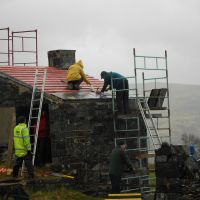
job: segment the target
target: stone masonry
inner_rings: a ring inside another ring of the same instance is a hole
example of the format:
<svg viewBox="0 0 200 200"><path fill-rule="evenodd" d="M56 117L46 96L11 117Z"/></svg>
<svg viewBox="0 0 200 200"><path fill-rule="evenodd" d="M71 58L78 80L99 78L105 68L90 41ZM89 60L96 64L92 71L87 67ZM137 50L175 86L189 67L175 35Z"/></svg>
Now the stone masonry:
<svg viewBox="0 0 200 200"><path fill-rule="evenodd" d="M44 103L48 108L50 124L50 131L52 155L52 163L62 165L69 169L75 170L79 180L79 182L94 184L96 183L103 184L107 183L108 179L108 169L109 159L111 151L114 147L114 140L115 134L113 126L113 119L111 99L92 99L68 100L57 102L44 99ZM22 107L26 107L28 112L30 107L31 95L32 90L24 86L20 86L5 78L0 77L0 92L1 96L0 101L0 106L3 107L11 106L17 108ZM132 137L146 136L146 131L141 116L136 112L138 112L136 107L132 112L137 116L139 116L140 124L140 131L125 133ZM138 146L137 139L133 142L127 141L127 145L132 148L137 148ZM136 167L138 165L138 161L135 156L131 153L130 158ZM134 121L128 122L128 126L133 127L137 127L136 123ZM124 123L122 119L118 119L117 125L123 127ZM122 131L117 137L126 137ZM147 167L146 159L142 160L144 167ZM146 148L146 140L144 140L142 145Z"/></svg>

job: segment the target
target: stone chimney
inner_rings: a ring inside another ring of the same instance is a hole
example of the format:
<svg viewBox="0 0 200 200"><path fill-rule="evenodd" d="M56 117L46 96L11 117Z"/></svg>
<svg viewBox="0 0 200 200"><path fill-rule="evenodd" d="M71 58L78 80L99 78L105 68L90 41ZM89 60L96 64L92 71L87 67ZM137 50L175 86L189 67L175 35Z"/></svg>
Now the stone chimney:
<svg viewBox="0 0 200 200"><path fill-rule="evenodd" d="M60 69L68 69L70 65L71 65L75 63L75 51L77 50L50 50L52 51L48 51L48 56L49 66L53 66Z"/></svg>

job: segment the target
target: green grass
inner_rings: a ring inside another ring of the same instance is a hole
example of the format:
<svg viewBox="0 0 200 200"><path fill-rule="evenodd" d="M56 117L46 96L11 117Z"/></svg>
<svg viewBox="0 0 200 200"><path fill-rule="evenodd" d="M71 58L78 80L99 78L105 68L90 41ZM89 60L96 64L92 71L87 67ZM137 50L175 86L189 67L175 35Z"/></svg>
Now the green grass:
<svg viewBox="0 0 200 200"><path fill-rule="evenodd" d="M149 179L149 184L151 188L151 190L155 190L156 184L156 179L155 172L150 172L149 175L150 181Z"/></svg>
<svg viewBox="0 0 200 200"><path fill-rule="evenodd" d="M25 190L29 195L30 200L70 200L102 200L101 198L97 198L86 195L80 192L67 187L68 186L59 186L51 187L48 189L44 189L42 188L38 190L27 189L25 185ZM0 175L0 180L4 180L12 178L12 176L5 173L1 174ZM43 173L41 172L45 169L40 168L42 169L36 169L38 174ZM45 178L44 176L44 179L56 179L56 177L49 177ZM1 163L0 166L0 168L6 166Z"/></svg>
<svg viewBox="0 0 200 200"><path fill-rule="evenodd" d="M97 198L86 195L78 191L74 190L71 189L63 186L64 187L57 188L53 190L49 191L42 190L34 192L30 191L29 193L28 191L31 200L102 200L99 198Z"/></svg>

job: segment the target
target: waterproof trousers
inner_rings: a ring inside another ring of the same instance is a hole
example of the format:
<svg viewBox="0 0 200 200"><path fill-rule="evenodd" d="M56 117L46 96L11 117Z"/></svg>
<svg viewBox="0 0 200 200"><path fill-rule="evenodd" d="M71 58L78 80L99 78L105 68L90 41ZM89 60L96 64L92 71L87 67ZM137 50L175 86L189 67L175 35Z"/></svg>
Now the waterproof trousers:
<svg viewBox="0 0 200 200"><path fill-rule="evenodd" d="M109 175L110 177L112 188L111 192L114 194L120 193L120 188L121 176L117 176L115 175L111 174Z"/></svg>
<svg viewBox="0 0 200 200"><path fill-rule="evenodd" d="M32 156L28 154L26 156L22 157L16 157L13 169L13 177L17 177L19 172L20 167L22 167L23 160L25 163L25 165L27 169L28 173L28 178L32 179L33 177L34 179L34 168L32 164Z"/></svg>

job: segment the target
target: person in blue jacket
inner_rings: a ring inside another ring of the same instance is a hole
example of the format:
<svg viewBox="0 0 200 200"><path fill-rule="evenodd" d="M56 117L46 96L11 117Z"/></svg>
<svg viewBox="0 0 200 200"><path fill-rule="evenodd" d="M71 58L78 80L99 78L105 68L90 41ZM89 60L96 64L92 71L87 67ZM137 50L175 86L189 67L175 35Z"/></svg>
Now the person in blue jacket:
<svg viewBox="0 0 200 200"><path fill-rule="evenodd" d="M195 160L196 160L196 150L195 145L191 144L189 146L189 152L191 157Z"/></svg>
<svg viewBox="0 0 200 200"><path fill-rule="evenodd" d="M104 84L101 90L96 92L98 93L96 94L100 94L108 90L116 89L116 101L118 112L118 113L123 114L127 114L128 112L128 107L129 91L129 87L128 80L122 75L118 73L114 72L110 72L102 71L101 74L101 79L104 79Z"/></svg>

